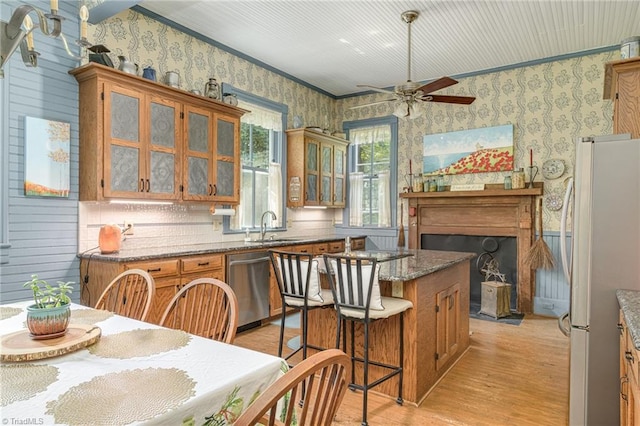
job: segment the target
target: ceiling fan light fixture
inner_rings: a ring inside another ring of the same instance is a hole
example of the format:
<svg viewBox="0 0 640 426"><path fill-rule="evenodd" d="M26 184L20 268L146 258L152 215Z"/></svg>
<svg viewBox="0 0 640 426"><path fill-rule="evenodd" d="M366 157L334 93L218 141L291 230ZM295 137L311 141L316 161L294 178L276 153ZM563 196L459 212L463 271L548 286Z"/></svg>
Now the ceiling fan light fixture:
<svg viewBox="0 0 640 426"><path fill-rule="evenodd" d="M408 103L404 101L398 103L394 109L393 114L395 116L399 118L404 118L410 116L410 107Z"/></svg>

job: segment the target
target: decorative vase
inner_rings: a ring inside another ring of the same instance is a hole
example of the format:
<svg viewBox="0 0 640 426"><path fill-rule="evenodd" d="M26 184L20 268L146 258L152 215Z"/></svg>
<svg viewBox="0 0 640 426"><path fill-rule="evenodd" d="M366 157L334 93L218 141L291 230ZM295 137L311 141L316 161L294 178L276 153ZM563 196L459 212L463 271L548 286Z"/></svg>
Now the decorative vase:
<svg viewBox="0 0 640 426"><path fill-rule="evenodd" d="M33 339L45 339L59 337L65 334L69 323L70 313L70 306L68 303L58 307L46 308L40 308L35 304L27 307L27 326L31 334Z"/></svg>

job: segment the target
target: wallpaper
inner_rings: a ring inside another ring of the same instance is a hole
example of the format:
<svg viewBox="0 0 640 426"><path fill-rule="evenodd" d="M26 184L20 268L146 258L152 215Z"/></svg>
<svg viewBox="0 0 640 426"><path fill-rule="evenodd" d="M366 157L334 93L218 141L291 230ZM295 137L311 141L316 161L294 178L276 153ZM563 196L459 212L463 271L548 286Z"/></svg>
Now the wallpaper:
<svg viewBox="0 0 640 426"><path fill-rule="evenodd" d="M527 167L529 163L529 150L533 149L533 164L541 169L534 181L544 181L544 197L563 197L567 178L573 175L573 160L575 153L575 138L583 136L592 136L612 133L612 101L602 99L605 62L619 59L619 51L608 52L485 74L459 79L459 83L436 93L453 95L476 96L475 102L468 106L434 103L426 103L426 114L414 119L399 119L399 174L398 191L408 184L402 177L407 176L409 160L413 161L413 170L422 169L423 135L510 124L514 124L514 168ZM337 101L337 113L346 121L385 116L392 113L392 103L354 109L349 107L386 99L386 94L374 94ZM476 183L502 183L511 172L454 175L445 177L449 184ZM565 171L558 179L544 180L541 171L543 163L551 159L563 160ZM547 209L545 201L543 217L545 230L559 230L560 211Z"/></svg>
<svg viewBox="0 0 640 426"><path fill-rule="evenodd" d="M90 37L94 44L103 44L111 51L110 55L115 67L119 65L119 55L139 65L140 75L145 67L155 68L158 81L162 81L167 71L177 71L181 76L180 87L185 90L199 90L204 93L205 85L209 78L216 78L219 84L228 83L237 88L288 106L289 110L287 122L292 124L294 115L302 116L304 126L319 126L333 131L339 129L334 110L335 101L328 97L304 86L159 22L134 11L127 10L92 27Z"/></svg>
<svg viewBox="0 0 640 426"><path fill-rule="evenodd" d="M535 180L544 182L544 197L563 196L567 177L573 174L574 141L577 137L610 134L612 130L612 102L602 99L605 62L620 59L618 50L496 72L482 74L460 79L458 84L437 92L443 94L476 96L476 101L468 106L426 103L426 113L417 119L399 119L399 171L398 192L407 184L404 178L408 171L409 159L413 161L414 170L422 167L423 135L509 124L514 124L514 168L528 166L529 150L533 150L534 165L541 169L544 162L550 159L561 159L566 166L563 176L545 181L540 171ZM181 87L186 90L197 89L202 90L210 77L265 98L289 105L288 127L292 127L294 115L302 116L305 126L318 126L341 131L341 122L391 115L392 103L356 109L350 107L384 99L387 95L375 94L335 100L136 12L128 10L91 28L90 39L96 44L104 44L110 49L114 64L118 66L118 56L122 55L140 65L140 72L147 66L154 67L159 79L168 71L178 71L181 76ZM446 183L502 183L509 172L449 175ZM560 212L544 208L544 230L558 230Z"/></svg>

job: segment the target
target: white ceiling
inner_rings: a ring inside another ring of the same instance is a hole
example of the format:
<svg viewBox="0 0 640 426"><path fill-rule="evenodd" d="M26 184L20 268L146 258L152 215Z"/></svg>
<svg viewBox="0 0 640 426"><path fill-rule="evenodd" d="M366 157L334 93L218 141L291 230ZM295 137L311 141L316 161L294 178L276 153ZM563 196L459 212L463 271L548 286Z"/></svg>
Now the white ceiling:
<svg viewBox="0 0 640 426"><path fill-rule="evenodd" d="M417 10L421 15L412 25L412 81L429 81L442 76L456 76L551 57L619 45L622 39L640 35L640 0L447 0L395 1L333 0L321 1L299 0L278 1L272 0L144 0L140 6L335 96L341 96L364 91L357 84L391 87L407 80L407 24L402 21L401 13L406 10Z"/></svg>

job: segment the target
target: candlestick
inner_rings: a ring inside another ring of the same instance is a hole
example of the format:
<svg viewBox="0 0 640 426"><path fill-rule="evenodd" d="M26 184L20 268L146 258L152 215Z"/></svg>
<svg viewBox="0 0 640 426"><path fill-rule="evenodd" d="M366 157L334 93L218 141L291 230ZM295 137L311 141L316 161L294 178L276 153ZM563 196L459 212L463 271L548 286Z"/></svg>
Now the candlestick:
<svg viewBox="0 0 640 426"><path fill-rule="evenodd" d="M80 8L79 15L79 16L81 20L81 32L80 37L84 39L86 39L87 35L87 22L89 15L88 9L86 5L84 5Z"/></svg>
<svg viewBox="0 0 640 426"><path fill-rule="evenodd" d="M534 150L530 149L530 167L534 166L533 165L533 151Z"/></svg>
<svg viewBox="0 0 640 426"><path fill-rule="evenodd" d="M53 14L55 14L58 10L58 0L52 0L50 1L50 5L52 13Z"/></svg>
<svg viewBox="0 0 640 426"><path fill-rule="evenodd" d="M28 50L34 50L33 34L32 30L33 26L33 23L29 15L26 15L23 21L24 28L27 33L26 39L27 45Z"/></svg>

